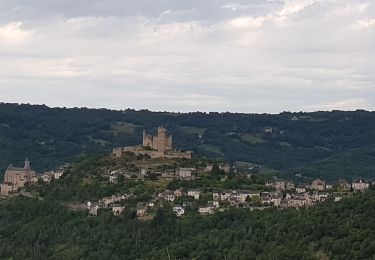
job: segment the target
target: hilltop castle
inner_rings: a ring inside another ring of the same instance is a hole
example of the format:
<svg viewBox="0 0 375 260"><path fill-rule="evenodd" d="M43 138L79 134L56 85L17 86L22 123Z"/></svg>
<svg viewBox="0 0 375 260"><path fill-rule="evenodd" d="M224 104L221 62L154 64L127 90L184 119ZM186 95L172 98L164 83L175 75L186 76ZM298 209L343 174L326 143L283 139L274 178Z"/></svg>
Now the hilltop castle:
<svg viewBox="0 0 375 260"><path fill-rule="evenodd" d="M173 150L172 145L172 135L168 134L166 129L162 127L159 127L158 130L157 135L151 136L153 135L146 134L146 132L144 129L143 133L143 145L144 147L148 147L159 152L164 153Z"/></svg>
<svg viewBox="0 0 375 260"><path fill-rule="evenodd" d="M113 149L113 155L117 158L121 158L125 152L131 152L137 155L141 154L142 155L148 155L152 158L182 158L191 159L193 153L189 152L183 152L177 151L173 149L172 140L172 135L170 135L164 127L158 127L157 135L151 135L146 133L146 131L143 131L143 141L142 145L129 147L118 147Z"/></svg>

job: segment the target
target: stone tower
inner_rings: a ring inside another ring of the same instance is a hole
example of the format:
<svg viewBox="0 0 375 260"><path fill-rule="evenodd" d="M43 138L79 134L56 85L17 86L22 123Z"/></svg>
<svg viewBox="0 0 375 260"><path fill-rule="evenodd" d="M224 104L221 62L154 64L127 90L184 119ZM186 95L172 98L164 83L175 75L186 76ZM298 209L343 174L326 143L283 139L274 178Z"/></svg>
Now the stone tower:
<svg viewBox="0 0 375 260"><path fill-rule="evenodd" d="M143 130L143 145L144 147L148 147L153 148L153 137L150 135L146 134L146 132L147 131Z"/></svg>
<svg viewBox="0 0 375 260"><path fill-rule="evenodd" d="M28 158L26 158L24 168L26 170L30 170L31 169L30 166L30 162Z"/></svg>
<svg viewBox="0 0 375 260"><path fill-rule="evenodd" d="M157 135L153 136L149 135L144 131L143 132L143 146L147 146L162 153L165 153L169 151L173 150L172 145L172 136L168 134L166 129L163 127L159 127L158 130Z"/></svg>
<svg viewBox="0 0 375 260"><path fill-rule="evenodd" d="M158 128L157 145L157 150L160 152L165 153L166 151L167 137L167 133L165 128L161 127Z"/></svg>

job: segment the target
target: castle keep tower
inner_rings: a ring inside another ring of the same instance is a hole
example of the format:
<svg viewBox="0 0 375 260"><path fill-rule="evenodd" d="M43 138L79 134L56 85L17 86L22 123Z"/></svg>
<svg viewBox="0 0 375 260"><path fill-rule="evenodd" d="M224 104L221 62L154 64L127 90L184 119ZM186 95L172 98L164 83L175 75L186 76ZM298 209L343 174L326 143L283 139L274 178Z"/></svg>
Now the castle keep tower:
<svg viewBox="0 0 375 260"><path fill-rule="evenodd" d="M163 127L159 127L158 130L157 135L153 136L148 134L147 135L145 131L143 131L143 146L149 147L162 153L165 153L173 150L172 143L172 136L166 132L168 131Z"/></svg>
<svg viewBox="0 0 375 260"><path fill-rule="evenodd" d="M130 152L136 155L147 155L151 157L151 159L157 158L184 159L192 159L192 152L190 151L184 152L173 150L172 137L164 127L159 127L156 135L147 134L146 131L143 131L143 140L142 145L127 147L119 147L113 148L112 154L117 158L121 158L126 152Z"/></svg>

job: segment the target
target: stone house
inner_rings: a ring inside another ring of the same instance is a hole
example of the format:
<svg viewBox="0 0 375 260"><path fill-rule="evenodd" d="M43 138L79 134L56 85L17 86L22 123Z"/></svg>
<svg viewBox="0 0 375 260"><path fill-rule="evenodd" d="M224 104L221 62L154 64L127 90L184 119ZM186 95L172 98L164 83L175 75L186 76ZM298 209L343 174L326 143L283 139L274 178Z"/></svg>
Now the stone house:
<svg viewBox="0 0 375 260"><path fill-rule="evenodd" d="M298 186L297 184L296 191L298 193L305 193L306 192L306 188L305 185L301 184L299 184Z"/></svg>
<svg viewBox="0 0 375 260"><path fill-rule="evenodd" d="M147 208L143 206L138 206L136 209L136 214L139 218L140 217L144 216L147 212Z"/></svg>
<svg viewBox="0 0 375 260"><path fill-rule="evenodd" d="M201 190L197 189L189 189L188 192L188 196L192 197L196 200L198 200L200 198Z"/></svg>
<svg viewBox="0 0 375 260"><path fill-rule="evenodd" d="M124 206L118 204L114 204L112 207L112 211L114 215L114 216L118 216L122 214L125 208Z"/></svg>
<svg viewBox="0 0 375 260"><path fill-rule="evenodd" d="M146 203L146 207L153 208L151 207L155 207L155 202L153 201L149 201Z"/></svg>
<svg viewBox="0 0 375 260"><path fill-rule="evenodd" d="M270 201L274 206L279 207L281 205L281 201L283 198L283 194L279 192L274 192L270 194L272 195L271 196Z"/></svg>
<svg viewBox="0 0 375 260"><path fill-rule="evenodd" d="M267 205L271 204L271 196L270 192L261 192L261 203L265 205Z"/></svg>
<svg viewBox="0 0 375 260"><path fill-rule="evenodd" d="M217 201L220 200L220 192L215 191L215 192L212 193L213 199L213 201Z"/></svg>
<svg viewBox="0 0 375 260"><path fill-rule="evenodd" d="M314 190L320 191L325 190L325 182L319 179L315 179L317 180L314 180L310 186L311 189Z"/></svg>
<svg viewBox="0 0 375 260"><path fill-rule="evenodd" d="M370 183L362 179L358 179L360 180L353 181L352 186L353 190L356 191L361 191L361 192L367 189L369 189L370 185Z"/></svg>
<svg viewBox="0 0 375 260"><path fill-rule="evenodd" d="M343 197L339 195L335 195L334 198L334 202L338 202L342 200Z"/></svg>
<svg viewBox="0 0 375 260"><path fill-rule="evenodd" d="M275 187L277 190L281 190L282 191L286 190L286 182L283 180L276 180L275 183Z"/></svg>
<svg viewBox="0 0 375 260"><path fill-rule="evenodd" d="M98 215L99 205L96 203L90 203L89 210L89 214L93 216L97 216Z"/></svg>
<svg viewBox="0 0 375 260"><path fill-rule="evenodd" d="M315 191L314 193L313 191L312 198L316 201L324 201L329 197L329 193L327 192L323 192Z"/></svg>
<svg viewBox="0 0 375 260"><path fill-rule="evenodd" d="M241 191L237 192L237 200L240 202L246 202L246 200L248 197L251 198L256 197L260 197L260 193L255 191Z"/></svg>
<svg viewBox="0 0 375 260"><path fill-rule="evenodd" d="M159 197L167 201L169 201L173 202L175 199L176 198L175 193L174 191L167 190L163 192L158 195L158 197Z"/></svg>
<svg viewBox="0 0 375 260"><path fill-rule="evenodd" d="M343 179L339 179L338 184L339 189L346 191L349 191L351 189L352 185L350 185L347 181Z"/></svg>
<svg viewBox="0 0 375 260"><path fill-rule="evenodd" d="M55 172L54 173L54 178L57 180L61 178L64 173L64 170L60 169L62 170L59 170Z"/></svg>
<svg viewBox="0 0 375 260"><path fill-rule="evenodd" d="M213 214L215 211L215 207L213 206L202 206L204 207L199 207L198 212L199 213L203 215Z"/></svg>
<svg viewBox="0 0 375 260"><path fill-rule="evenodd" d="M271 188L275 188L276 185L274 180L270 180L272 181L266 181L265 183L265 187Z"/></svg>
<svg viewBox="0 0 375 260"><path fill-rule="evenodd" d="M174 193L175 197L178 198L182 196L183 195L182 188L180 188L174 191Z"/></svg>
<svg viewBox="0 0 375 260"><path fill-rule="evenodd" d="M283 197L280 201L279 207L283 208L287 208L288 206L288 199L284 198Z"/></svg>
<svg viewBox="0 0 375 260"><path fill-rule="evenodd" d="M109 177L109 182L114 184L118 184L118 176L116 175L112 175L110 176Z"/></svg>
<svg viewBox="0 0 375 260"><path fill-rule="evenodd" d="M291 190L295 189L295 185L294 182L288 181L287 181L285 185L286 186L286 190Z"/></svg>
<svg viewBox="0 0 375 260"><path fill-rule="evenodd" d="M213 201L208 204L210 204L216 208L220 208L220 204L219 201Z"/></svg>
<svg viewBox="0 0 375 260"><path fill-rule="evenodd" d="M293 195L288 201L288 207L292 207L296 208L303 207L306 205L306 201L304 196L298 195Z"/></svg>
<svg viewBox="0 0 375 260"><path fill-rule="evenodd" d="M176 171L176 172L175 176L180 179L191 179L193 177L193 173L197 170L194 168L178 168Z"/></svg>
<svg viewBox="0 0 375 260"><path fill-rule="evenodd" d="M48 183L53 179L55 178L55 173L54 171L50 171L48 172L44 172L41 177L42 178L44 182Z"/></svg>
<svg viewBox="0 0 375 260"><path fill-rule="evenodd" d="M177 217L181 217L185 213L184 208L179 205L177 205L173 207L173 213L174 211Z"/></svg>
<svg viewBox="0 0 375 260"><path fill-rule="evenodd" d="M221 192L220 195L220 199L221 201L225 201L229 199L231 197L236 197L236 191L223 191L225 192Z"/></svg>

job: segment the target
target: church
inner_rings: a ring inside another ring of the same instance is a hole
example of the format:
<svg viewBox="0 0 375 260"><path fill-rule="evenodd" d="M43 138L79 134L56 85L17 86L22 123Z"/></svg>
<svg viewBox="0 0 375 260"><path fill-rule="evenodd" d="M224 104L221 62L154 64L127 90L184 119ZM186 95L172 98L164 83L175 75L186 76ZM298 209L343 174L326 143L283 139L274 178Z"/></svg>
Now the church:
<svg viewBox="0 0 375 260"><path fill-rule="evenodd" d="M25 187L25 183L30 182L32 178L37 176L36 172L35 171L31 169L30 162L27 158L26 160L23 168L18 167L14 167L11 165L8 167L4 176L4 182L1 186L1 194L4 195L8 195L4 193L8 193L12 191L16 191L19 188Z"/></svg>

